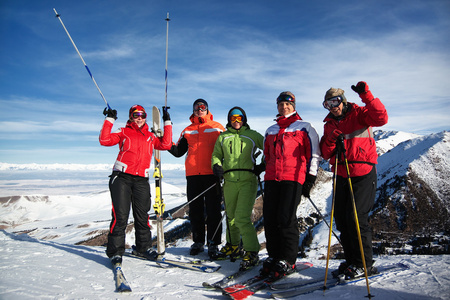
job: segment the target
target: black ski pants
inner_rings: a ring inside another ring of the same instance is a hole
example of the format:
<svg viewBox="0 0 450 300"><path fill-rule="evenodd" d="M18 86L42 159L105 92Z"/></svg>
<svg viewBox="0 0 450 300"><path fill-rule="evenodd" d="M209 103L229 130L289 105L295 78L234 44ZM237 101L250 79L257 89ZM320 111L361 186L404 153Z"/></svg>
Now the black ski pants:
<svg viewBox="0 0 450 300"><path fill-rule="evenodd" d="M296 212L301 200L302 186L300 183L293 181L265 181L265 191L263 201L263 209L264 225L266 241L266 246L269 257L279 260L286 260L289 264L294 264L298 255L299 233L298 222Z"/></svg>
<svg viewBox="0 0 450 300"><path fill-rule="evenodd" d="M353 205L348 178L337 176L335 202L335 218L336 228L341 232L340 237L344 252L345 258L347 263L359 267L363 267L356 224L355 222ZM372 244L372 229L369 224L369 214L373 207L376 194L377 182L377 178L376 167L374 166L370 173L366 175L351 178L351 182L355 200L357 213L365 260L368 269L372 266L373 253Z"/></svg>
<svg viewBox="0 0 450 300"><path fill-rule="evenodd" d="M148 178L137 176L115 171L110 177L109 186L112 202L112 219L110 225L110 230L108 236L107 248L106 252L109 258L115 255L123 255L125 251L125 231L128 223L128 219L130 211L130 206L132 207L134 220L136 248L140 252L144 252L152 246L152 237L150 229L149 218L148 213L151 206L151 201L150 188Z"/></svg>
<svg viewBox="0 0 450 300"><path fill-rule="evenodd" d="M189 217L191 224L193 241L196 243L200 243L205 244L205 224L206 226L206 234L207 242L213 245L220 245L221 243L222 228L221 219L221 203L222 197L219 183L216 176L212 175L197 175L193 176L187 176L187 199L189 202L214 184L217 184L201 196L189 204Z"/></svg>

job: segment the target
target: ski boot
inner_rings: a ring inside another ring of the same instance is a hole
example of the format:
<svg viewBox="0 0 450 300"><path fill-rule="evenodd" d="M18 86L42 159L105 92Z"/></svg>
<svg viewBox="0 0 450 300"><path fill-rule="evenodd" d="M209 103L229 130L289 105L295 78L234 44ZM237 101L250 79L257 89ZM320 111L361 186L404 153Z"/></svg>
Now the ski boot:
<svg viewBox="0 0 450 300"><path fill-rule="evenodd" d="M240 270L245 270L254 267L258 262L259 261L258 252L252 251L246 251L240 264Z"/></svg>
<svg viewBox="0 0 450 300"><path fill-rule="evenodd" d="M204 251L204 245L202 243L196 242L192 244L190 248L190 255L191 255L195 256Z"/></svg>

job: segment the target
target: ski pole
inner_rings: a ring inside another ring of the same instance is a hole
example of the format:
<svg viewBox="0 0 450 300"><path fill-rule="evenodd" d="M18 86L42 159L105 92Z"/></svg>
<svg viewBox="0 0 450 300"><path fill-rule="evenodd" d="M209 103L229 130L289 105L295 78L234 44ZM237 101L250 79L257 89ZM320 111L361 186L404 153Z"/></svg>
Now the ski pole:
<svg viewBox="0 0 450 300"><path fill-rule="evenodd" d="M92 74L84 60L81 54L78 49L69 33L64 24L60 16L57 12L55 8L53 8L54 12L55 12L56 16L59 20L69 38L73 45L81 60L85 67L87 71L94 83L101 96L108 108L109 109L111 109L103 94L95 80Z"/></svg>
<svg viewBox="0 0 450 300"><path fill-rule="evenodd" d="M212 237L212 240L209 242L212 242L218 231L218 230L220 227L224 217L226 217L226 227L229 239L231 242L231 235L230 231L228 218L226 210L226 201L224 196L223 185L223 178L220 178L220 185L221 195L223 200L224 206L224 213Z"/></svg>
<svg viewBox="0 0 450 300"><path fill-rule="evenodd" d="M374 296L370 294L370 287L368 277L366 264L364 254L360 229L357 213L356 204L353 190L351 180L350 174L347 157L346 154L345 147L342 146L343 150L342 151L344 158L346 169L349 185L350 192L352 200L353 210L356 227L357 231L358 239L361 255L361 257L363 264L365 276L367 289L368 293L367 297L370 299Z"/></svg>
<svg viewBox="0 0 450 300"><path fill-rule="evenodd" d="M188 205L199 198L201 196L209 190L215 186L216 186L217 183L215 183L213 184L202 192L196 196L192 199L188 201L188 202L184 204L175 212L172 214L176 214L179 211L181 210Z"/></svg>
<svg viewBox="0 0 450 300"><path fill-rule="evenodd" d="M333 189L332 204L331 211L330 224L333 225L334 209L336 193L336 188L337 172L338 162L339 150L337 154L336 152L335 169L333 175ZM329 266L329 259L330 257L331 243L332 227L333 226L329 226L329 230L328 245L327 250L326 269L324 283L323 290L325 294L327 278Z"/></svg>
<svg viewBox="0 0 450 300"><path fill-rule="evenodd" d="M166 31L166 50L165 69L165 107L168 108L167 105L167 100L168 82L168 42L169 24L170 19L169 16L169 12L167 12L167 16L165 20L166 20L167 24Z"/></svg>
<svg viewBox="0 0 450 300"><path fill-rule="evenodd" d="M310 197L307 197L310 202L317 211L318 212L320 216L328 227L329 229L330 227L330 226L318 208L315 204ZM341 245L342 245L342 244L339 237L336 235L334 231L332 231L333 235L334 235Z"/></svg>

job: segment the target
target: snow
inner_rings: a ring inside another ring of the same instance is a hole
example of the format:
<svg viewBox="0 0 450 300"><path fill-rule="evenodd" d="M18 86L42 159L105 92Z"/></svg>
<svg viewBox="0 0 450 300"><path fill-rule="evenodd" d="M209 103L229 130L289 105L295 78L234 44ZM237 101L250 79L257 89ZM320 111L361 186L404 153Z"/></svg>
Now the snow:
<svg viewBox="0 0 450 300"><path fill-rule="evenodd" d="M113 275L109 260L105 256L103 247L91 247L41 240L0 230L0 262L2 273L0 284L0 298L5 300L10 299L177 299L226 299L218 292L205 289L201 286L203 281L213 282L236 270L239 262L219 262L222 267L217 273L205 273L174 268L162 268L154 263L126 257L124 259L123 270L134 292L128 294L115 294ZM448 270L450 263L449 256L402 256L377 257L377 263L381 265L403 261L409 265L410 269L387 274L373 279L370 285L371 294L376 296L376 299L447 299L450 291L450 278ZM366 282L359 282L354 284L331 289L325 293L325 299L363 299L367 292ZM285 279L295 281L316 278L324 275L326 260L302 259L313 263L314 267ZM185 259L190 242L186 241L166 249L166 257L172 259ZM324 299L322 290L299 297L297 299ZM264 291L260 291L253 298L269 298ZM340 262L331 260L329 268L336 268ZM199 256L206 259L206 253Z"/></svg>
<svg viewBox="0 0 450 300"><path fill-rule="evenodd" d="M80 241L84 241L109 227L111 203L108 188L108 176L111 171L111 165L25 165L0 163L0 226L5 229L0 231L0 267L2 275L0 282L0 299L226 299L219 292L202 288L202 281L213 282L237 270L240 262L219 261L207 263L222 266L216 273L205 273L170 267L164 268L150 262L124 256L123 272L133 288L133 293L121 294L115 293L113 273L104 247L75 245ZM450 255L400 255L400 256L375 256L377 266L401 262L408 264L410 269L386 274L370 280L370 292L377 299L447 299L450 294ZM434 171L432 163L439 159L439 167L449 172L449 132L424 137L395 132L383 133L377 144L382 145L383 153L390 152L389 156L380 156L380 172L406 172L398 169L410 164L417 171L432 175ZM314 228L314 237L308 256L297 260L314 263L313 267L298 274L291 275L284 281L297 281L323 277L325 273L326 263L324 259L328 242L328 227L323 222ZM164 175L162 188L167 210L186 202L184 169L182 165L166 165L163 170ZM368 293L365 281L333 288L325 292L319 291L296 298L298 299L364 299ZM331 181L327 181L324 185L312 191L311 199L328 220L331 203ZM166 258L185 261L192 258L188 254L192 239L182 239L166 248ZM311 203L304 198L299 207L299 214L303 215L316 211ZM185 220L165 220L165 229L174 228ZM332 269L336 269L341 261L331 259L328 266ZM266 289L251 297L267 299ZM133 232L127 235L127 244L134 244ZM444 153L448 156L432 156L433 152ZM259 234L260 243L265 240L264 234ZM207 259L206 251L197 257ZM267 255L265 250L260 252L261 258ZM436 139L444 139L442 143L435 143ZM152 183L152 196L155 188ZM325 174L331 180L331 174ZM250 274L256 274L256 269Z"/></svg>

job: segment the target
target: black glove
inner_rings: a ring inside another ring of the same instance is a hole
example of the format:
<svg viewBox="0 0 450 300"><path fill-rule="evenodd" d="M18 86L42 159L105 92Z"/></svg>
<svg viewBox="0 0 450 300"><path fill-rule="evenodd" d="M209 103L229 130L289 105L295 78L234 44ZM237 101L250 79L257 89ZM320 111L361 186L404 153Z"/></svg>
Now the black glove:
<svg viewBox="0 0 450 300"><path fill-rule="evenodd" d="M256 165L255 164L254 169L253 171L256 176L258 176L263 172L265 171L266 167L264 162L260 163L262 164Z"/></svg>
<svg viewBox="0 0 450 300"><path fill-rule="evenodd" d="M343 134L341 133L336 139L336 150L340 153L344 153L346 151L344 141L345 138Z"/></svg>
<svg viewBox="0 0 450 300"><path fill-rule="evenodd" d="M216 163L213 167L213 171L214 175L218 177L219 179L223 177L224 173L223 167L221 165L217 164Z"/></svg>
<svg viewBox="0 0 450 300"><path fill-rule="evenodd" d="M168 110L170 107L163 106L162 108L163 112L163 121L168 121L172 120L170 118L170 113L169 115Z"/></svg>
<svg viewBox="0 0 450 300"><path fill-rule="evenodd" d="M309 198L310 196L310 192L312 188L313 187L316 180L316 176L310 175L312 174L307 174L306 177L305 181L302 188L302 195Z"/></svg>
<svg viewBox="0 0 450 300"><path fill-rule="evenodd" d="M103 112L103 113L106 117L113 118L115 121L117 118L117 111L106 107Z"/></svg>
<svg viewBox="0 0 450 300"><path fill-rule="evenodd" d="M365 92L369 91L369 88L366 82L362 81L359 81L356 86L354 85L351 86L352 90L359 94L365 93Z"/></svg>

